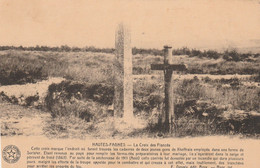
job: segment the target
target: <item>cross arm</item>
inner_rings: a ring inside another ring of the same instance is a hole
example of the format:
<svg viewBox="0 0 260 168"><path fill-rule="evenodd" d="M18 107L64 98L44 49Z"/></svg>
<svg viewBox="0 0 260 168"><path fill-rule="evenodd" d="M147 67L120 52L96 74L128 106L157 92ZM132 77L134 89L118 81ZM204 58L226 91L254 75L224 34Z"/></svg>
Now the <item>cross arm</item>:
<svg viewBox="0 0 260 168"><path fill-rule="evenodd" d="M166 70L179 71L183 71L187 70L187 69L186 65L182 64L151 64L151 69L154 70Z"/></svg>

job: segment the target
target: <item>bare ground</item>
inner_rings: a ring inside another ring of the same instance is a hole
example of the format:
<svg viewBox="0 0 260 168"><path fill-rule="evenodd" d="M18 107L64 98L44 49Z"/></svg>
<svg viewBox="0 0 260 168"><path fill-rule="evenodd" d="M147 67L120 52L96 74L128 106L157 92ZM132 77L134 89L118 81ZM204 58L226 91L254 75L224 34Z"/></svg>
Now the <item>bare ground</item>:
<svg viewBox="0 0 260 168"><path fill-rule="evenodd" d="M44 133L43 129L47 123L45 121L49 121L51 117L49 113L44 112L33 108L26 108L18 105L14 105L9 103L0 102L0 109L1 129L1 136L15 136L19 135L28 136L39 136L44 135Z"/></svg>
<svg viewBox="0 0 260 168"><path fill-rule="evenodd" d="M136 133L136 130L142 129L146 125L140 123L136 121L134 127L133 124L128 124L120 120L111 125L111 123L114 123L111 117L106 120L101 120L94 124L94 125L78 118L72 116L67 118L66 117L56 118L51 117L50 113L46 112L30 107L29 108L25 107L4 102L0 102L0 109L1 131L1 137L8 137L19 136L24 137L28 136L41 137L47 137L51 139L61 139L66 138L73 139L100 138L119 137L117 138L130 137L131 133ZM115 125L121 129L114 129ZM70 122L67 121L70 120Z"/></svg>

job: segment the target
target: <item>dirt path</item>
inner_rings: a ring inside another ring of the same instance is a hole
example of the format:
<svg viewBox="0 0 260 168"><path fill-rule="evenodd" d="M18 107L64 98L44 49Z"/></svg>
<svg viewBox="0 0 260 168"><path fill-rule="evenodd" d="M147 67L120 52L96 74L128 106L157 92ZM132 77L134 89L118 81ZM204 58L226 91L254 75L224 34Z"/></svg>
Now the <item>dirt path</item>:
<svg viewBox="0 0 260 168"><path fill-rule="evenodd" d="M43 129L43 128L46 124L46 120L47 121L51 118L50 114L36 109L31 108L27 108L17 105L12 105L14 104L0 102L0 110L1 130L1 136L13 136L17 135L30 136L40 136L44 134Z"/></svg>

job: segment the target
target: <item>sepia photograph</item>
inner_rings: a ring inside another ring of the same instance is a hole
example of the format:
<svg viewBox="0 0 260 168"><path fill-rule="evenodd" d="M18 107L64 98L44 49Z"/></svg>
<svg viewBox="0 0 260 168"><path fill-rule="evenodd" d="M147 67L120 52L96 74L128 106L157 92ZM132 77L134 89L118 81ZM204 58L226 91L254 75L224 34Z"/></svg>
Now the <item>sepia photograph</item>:
<svg viewBox="0 0 260 168"><path fill-rule="evenodd" d="M54 147L67 141L91 142L93 148L97 145L94 141L112 139L114 143L136 139L168 142L179 141L187 142L194 140L199 143L198 137L210 143L222 138L232 144L232 138L238 143L245 140L259 144L260 131L260 1L256 0L243 1L239 0L221 1L199 0L178 0L102 1L66 1L0 0L0 119L1 123L2 159L10 167L22 157L27 157L26 166L33 168L37 167L31 159L29 150L45 150L40 154L49 155L47 149L28 147L37 142ZM205 163L199 162L193 167L194 163L169 163L166 167L181 167L198 168ZM232 162L225 162L225 168L246 167L237 156ZM163 166L155 161L145 166ZM162 143L154 146L161 147L169 147L169 144ZM212 168L221 163L206 163ZM28 148L23 151L21 146L26 144ZM111 166L120 165L111 161ZM228 148L228 153L236 150ZM140 160L135 158L128 159L131 166L130 160ZM139 147L133 144L124 146ZM34 139L32 144L26 142ZM72 149L64 146L64 150ZM245 152L241 149L235 152ZM116 145L108 142L109 146ZM48 167L47 161L44 165Z"/></svg>

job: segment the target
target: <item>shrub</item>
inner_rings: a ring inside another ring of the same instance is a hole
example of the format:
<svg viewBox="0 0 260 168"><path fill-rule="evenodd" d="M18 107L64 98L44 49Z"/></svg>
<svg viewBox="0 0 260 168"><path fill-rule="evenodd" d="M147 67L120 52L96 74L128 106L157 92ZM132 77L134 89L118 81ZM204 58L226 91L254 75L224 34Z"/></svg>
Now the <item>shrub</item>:
<svg viewBox="0 0 260 168"><path fill-rule="evenodd" d="M73 116L86 120L88 122L95 119L100 116L104 113L104 109L101 108L103 107L99 105L101 104L91 101L81 101L71 102L67 101L65 102L59 101L54 104L51 110L51 113L52 117Z"/></svg>
<svg viewBox="0 0 260 168"><path fill-rule="evenodd" d="M134 105L136 112L146 111L147 114L149 114L153 108L161 108L159 107L163 100L162 95L161 96L162 89L157 81L153 80L146 80L138 79L138 80L134 82Z"/></svg>
<svg viewBox="0 0 260 168"><path fill-rule="evenodd" d="M135 112L140 112L145 111L148 115L155 107L157 110L161 110L162 108L162 104L164 99L163 99L162 95L156 94L152 94L150 95L145 97L135 96L134 101L134 106L136 110Z"/></svg>
<svg viewBox="0 0 260 168"><path fill-rule="evenodd" d="M210 79L207 75L206 77L202 79L205 83L207 83L211 82L211 77Z"/></svg>
<svg viewBox="0 0 260 168"><path fill-rule="evenodd" d="M106 106L112 104L113 98L113 88L111 87L100 84L88 85L84 83L69 81L64 81L59 84L53 84L49 86L48 93L45 99L46 107L51 113L53 117L62 116L67 116L72 115L86 120L87 121L94 119L101 114L103 114Z"/></svg>
<svg viewBox="0 0 260 168"><path fill-rule="evenodd" d="M253 75L251 78L256 82L260 82L260 72L258 72L258 74Z"/></svg>
<svg viewBox="0 0 260 168"><path fill-rule="evenodd" d="M47 74L43 73L42 68L40 67L36 67L32 69L33 68L27 67L7 67L4 69L0 69L0 84L3 85L19 84L32 83L37 82L37 80L42 80L47 78ZM4 68L3 66L2 68Z"/></svg>
<svg viewBox="0 0 260 168"><path fill-rule="evenodd" d="M32 106L34 102L40 101L39 100L39 95L37 94L38 95L30 96L25 98L25 102L26 104L24 105L28 106Z"/></svg>
<svg viewBox="0 0 260 168"><path fill-rule="evenodd" d="M184 116L182 117L177 119L175 127L176 131L174 132L175 136L181 137L182 136L195 136L210 135L214 133L214 129L210 128L213 127L213 126L196 118L194 118L191 116Z"/></svg>
<svg viewBox="0 0 260 168"><path fill-rule="evenodd" d="M44 61L42 60L37 59L33 58L28 58L27 59L26 54L22 55L17 52L8 52L3 55L0 56L0 84L3 85L19 84L32 83L39 81L37 80L42 80L47 78L47 74L43 69Z"/></svg>
<svg viewBox="0 0 260 168"><path fill-rule="evenodd" d="M173 55L190 55L191 54L191 50L189 48L185 47L177 49L175 49L173 51Z"/></svg>
<svg viewBox="0 0 260 168"><path fill-rule="evenodd" d="M198 100L201 98L203 98L205 94L205 90L204 87L199 80L200 79L193 78L195 79L185 79L178 84L175 90L176 98L181 100L183 102L185 100L189 100L193 99Z"/></svg>
<svg viewBox="0 0 260 168"><path fill-rule="evenodd" d="M235 62L240 61L241 61L241 56L237 51L236 49L231 49L233 50L226 50L224 53L223 58L228 61L237 61Z"/></svg>
<svg viewBox="0 0 260 168"><path fill-rule="evenodd" d="M114 92L114 88L111 86L106 85L102 84L88 84L81 82L75 82L66 80L58 84L54 84L50 85L48 89L48 93L45 99L47 109L49 109L50 110L53 105L57 101L61 100L66 101L72 101L76 99L79 100L89 100L95 101L101 104L107 105L111 105L113 101Z"/></svg>
<svg viewBox="0 0 260 168"><path fill-rule="evenodd" d="M202 54L202 52L201 51L196 49L192 49L191 52L191 56L201 56Z"/></svg>
<svg viewBox="0 0 260 168"><path fill-rule="evenodd" d="M212 50L209 50L205 52L206 57L215 59L219 59L221 55L221 54L216 51Z"/></svg>
<svg viewBox="0 0 260 168"><path fill-rule="evenodd" d="M260 127L259 122L260 118L259 115L253 115L242 110L235 110L229 109L223 113L221 117L222 117L217 124L218 124L218 133L239 134L237 133L246 135L249 134L251 135L258 134L260 133Z"/></svg>

